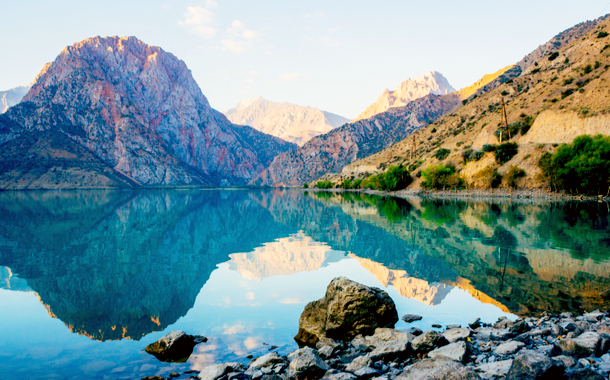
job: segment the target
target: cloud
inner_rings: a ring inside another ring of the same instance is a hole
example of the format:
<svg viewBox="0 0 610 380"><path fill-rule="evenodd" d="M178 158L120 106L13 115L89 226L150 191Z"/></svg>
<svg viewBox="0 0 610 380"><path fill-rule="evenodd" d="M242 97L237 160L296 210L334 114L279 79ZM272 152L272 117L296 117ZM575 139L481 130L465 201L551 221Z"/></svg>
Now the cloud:
<svg viewBox="0 0 610 380"><path fill-rule="evenodd" d="M214 14L207 8L200 6L188 6L184 16L185 19L178 22L178 25L187 28L189 31L198 35L202 38L209 39L213 37L216 33L216 29L212 26L214 23ZM205 6L212 7L217 7L217 3L212 0L208 0Z"/></svg>
<svg viewBox="0 0 610 380"><path fill-rule="evenodd" d="M248 350L252 350L262 345L262 339L259 337L249 337L244 340L244 345Z"/></svg>
<svg viewBox="0 0 610 380"><path fill-rule="evenodd" d="M245 50L251 46L250 41L257 39L261 34L247 28L245 23L239 20L234 20L231 25L226 31L229 38L222 40L223 50L226 51L230 51L235 53L239 53Z"/></svg>
<svg viewBox="0 0 610 380"><path fill-rule="evenodd" d="M211 9L219 8L218 7L218 3L214 0L207 0L206 3L206 8Z"/></svg>
<svg viewBox="0 0 610 380"><path fill-rule="evenodd" d="M245 294L246 298L246 299L250 300L254 300L255 298L255 293L253 292L248 292Z"/></svg>
<svg viewBox="0 0 610 380"><path fill-rule="evenodd" d="M228 39L226 40L222 40L223 50L226 51L231 51L236 53L240 53L241 52L247 47L247 43L244 41L240 41L232 39Z"/></svg>
<svg viewBox="0 0 610 380"><path fill-rule="evenodd" d="M305 13L301 16L304 18L320 18L325 16L325 13L321 11L317 11L319 12L307 13Z"/></svg>
<svg viewBox="0 0 610 380"><path fill-rule="evenodd" d="M303 74L301 73L285 73L280 75L279 74L279 79L286 81L298 81L303 80L307 77Z"/></svg>
<svg viewBox="0 0 610 380"><path fill-rule="evenodd" d="M301 303L301 300L297 298L286 298L279 301L279 302L283 304L296 304Z"/></svg>

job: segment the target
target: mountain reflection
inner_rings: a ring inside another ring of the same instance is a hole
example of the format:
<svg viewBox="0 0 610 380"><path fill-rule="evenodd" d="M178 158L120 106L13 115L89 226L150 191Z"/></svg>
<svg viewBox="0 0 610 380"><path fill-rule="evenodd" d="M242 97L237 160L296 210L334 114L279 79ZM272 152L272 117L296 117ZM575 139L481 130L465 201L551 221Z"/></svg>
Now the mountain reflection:
<svg viewBox="0 0 610 380"><path fill-rule="evenodd" d="M407 200L350 193L304 193L300 191L108 191L0 193L0 272L0 288L36 292L50 315L63 321L71 331L99 340L135 339L173 324L193 306L197 295L219 263L227 263L245 279L260 279L315 270L350 256L385 286L392 285L401 295L429 305L438 305L455 286L468 291L475 299L521 315L537 311L590 310L610 304L609 254L608 211L582 203L525 205L431 201L417 198Z"/></svg>

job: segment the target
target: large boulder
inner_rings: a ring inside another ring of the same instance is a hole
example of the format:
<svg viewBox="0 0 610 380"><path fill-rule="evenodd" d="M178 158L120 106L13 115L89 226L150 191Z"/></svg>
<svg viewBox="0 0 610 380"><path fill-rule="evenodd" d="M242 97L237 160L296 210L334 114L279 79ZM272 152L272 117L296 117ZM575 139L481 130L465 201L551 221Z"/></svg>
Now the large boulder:
<svg viewBox="0 0 610 380"><path fill-rule="evenodd" d="M598 349L598 345L600 341L600 335L594 332L589 331L582 334L575 338L567 338L560 341L559 346L563 354L566 355L578 357L587 357L595 354Z"/></svg>
<svg viewBox="0 0 610 380"><path fill-rule="evenodd" d="M444 345L448 344L448 342L439 332L432 330L428 330L421 335L416 337L411 341L411 345L413 352L418 353L426 353Z"/></svg>
<svg viewBox="0 0 610 380"><path fill-rule="evenodd" d="M174 330L157 341L147 346L144 350L158 359L165 362L185 362L190 356L195 345L199 343L206 342L207 338L200 336L195 336L189 335L182 331L178 330Z"/></svg>
<svg viewBox="0 0 610 380"><path fill-rule="evenodd" d="M432 359L439 357L445 357L462 363L466 362L471 352L471 349L469 343L463 341L455 342L428 352L428 357Z"/></svg>
<svg viewBox="0 0 610 380"><path fill-rule="evenodd" d="M323 298L307 304L299 320L299 331L294 340L301 345L315 346L316 342L325 337L344 341L351 340L358 335L372 335L377 327L393 327L398 320L398 316L394 302L386 292L380 289L363 285L343 277L337 277L331 281Z"/></svg>
<svg viewBox="0 0 610 380"><path fill-rule="evenodd" d="M397 376L395 380L480 380L480 376L471 369L453 360L444 357L440 357L435 359L424 359L417 363L406 368L403 373Z"/></svg>

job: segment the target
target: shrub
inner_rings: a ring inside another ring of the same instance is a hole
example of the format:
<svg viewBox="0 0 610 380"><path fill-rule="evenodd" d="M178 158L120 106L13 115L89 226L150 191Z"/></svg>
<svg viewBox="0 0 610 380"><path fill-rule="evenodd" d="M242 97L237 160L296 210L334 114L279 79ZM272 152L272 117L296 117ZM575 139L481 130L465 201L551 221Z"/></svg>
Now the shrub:
<svg viewBox="0 0 610 380"><path fill-rule="evenodd" d="M404 189L410 185L413 180L407 169L402 165L396 166L392 165L385 172L375 175L370 176L367 180L361 183L361 186L369 189L387 191L396 191Z"/></svg>
<svg viewBox="0 0 610 380"><path fill-rule="evenodd" d="M561 94L561 98L563 99L569 96L574 93L575 90L573 89L567 89L567 90L562 92Z"/></svg>
<svg viewBox="0 0 610 380"><path fill-rule="evenodd" d="M423 187L429 189L460 189L465 187L465 182L455 171L455 167L451 165L446 166L441 164L428 167L421 173Z"/></svg>
<svg viewBox="0 0 610 380"><path fill-rule="evenodd" d="M564 80L564 85L568 85L572 83L574 80L574 78L572 77L569 78Z"/></svg>
<svg viewBox="0 0 610 380"><path fill-rule="evenodd" d="M535 74L540 72L541 70L541 68L536 68L532 70L531 73L531 74Z"/></svg>
<svg viewBox="0 0 610 380"><path fill-rule="evenodd" d="M470 149L466 149L462 154L462 157L465 163L471 161L475 162L480 160L483 157L484 153Z"/></svg>
<svg viewBox="0 0 610 380"><path fill-rule="evenodd" d="M597 62L596 60L594 68L597 69L601 66L601 64L598 60Z"/></svg>
<svg viewBox="0 0 610 380"><path fill-rule="evenodd" d="M555 60L558 56L559 58L559 54L558 52L554 52L549 56L548 60L551 61Z"/></svg>
<svg viewBox="0 0 610 380"><path fill-rule="evenodd" d="M436 133L437 132L436 128L433 127L433 130L432 128L431 133Z"/></svg>
<svg viewBox="0 0 610 380"><path fill-rule="evenodd" d="M475 179L483 185L483 187L488 189L493 188L497 188L501 184L502 180L502 176L498 173L496 168L492 166L488 166L480 171L475 175Z"/></svg>
<svg viewBox="0 0 610 380"><path fill-rule="evenodd" d="M410 172L412 172L418 168L425 162L420 160L410 165L409 168L408 168Z"/></svg>
<svg viewBox="0 0 610 380"><path fill-rule="evenodd" d="M463 101L462 99L462 104L465 105L468 103L468 99L464 99Z"/></svg>
<svg viewBox="0 0 610 380"><path fill-rule="evenodd" d="M450 153L450 151L449 149L441 148L435 152L435 157L440 161L441 161L448 157Z"/></svg>
<svg viewBox="0 0 610 380"><path fill-rule="evenodd" d="M509 94L508 91L504 90L501 92L502 97L503 96L505 96Z"/></svg>
<svg viewBox="0 0 610 380"><path fill-rule="evenodd" d="M306 188L310 188L309 187L308 183L304 183L303 186L303 188L308 189Z"/></svg>
<svg viewBox="0 0 610 380"><path fill-rule="evenodd" d="M597 36L597 38L603 38L608 36L609 34L609 33L604 31L600 31Z"/></svg>
<svg viewBox="0 0 610 380"><path fill-rule="evenodd" d="M552 190L562 190L585 194L600 194L605 195L610 192L610 137L599 135L593 136L583 135L574 139L573 143L560 146L554 154L547 153L543 154L538 163L542 171L542 176L549 184Z"/></svg>
<svg viewBox="0 0 610 380"><path fill-rule="evenodd" d="M330 181L320 181L316 183L315 187L321 189L328 189L333 188L334 184Z"/></svg>
<svg viewBox="0 0 610 380"><path fill-rule="evenodd" d="M484 144L482 148L483 150L483 152L495 152L496 148L496 145L492 144Z"/></svg>
<svg viewBox="0 0 610 380"><path fill-rule="evenodd" d="M524 170L519 168L515 165L512 165L506 173L505 178L506 176L508 186L511 188L517 188L517 180L526 176L526 174Z"/></svg>
<svg viewBox="0 0 610 380"><path fill-rule="evenodd" d="M583 72L584 70L584 74L589 74L593 69L591 64L588 64L584 67Z"/></svg>
<svg viewBox="0 0 610 380"><path fill-rule="evenodd" d="M518 152L518 144L510 142L498 145L495 152L495 161L501 165L511 160Z"/></svg>

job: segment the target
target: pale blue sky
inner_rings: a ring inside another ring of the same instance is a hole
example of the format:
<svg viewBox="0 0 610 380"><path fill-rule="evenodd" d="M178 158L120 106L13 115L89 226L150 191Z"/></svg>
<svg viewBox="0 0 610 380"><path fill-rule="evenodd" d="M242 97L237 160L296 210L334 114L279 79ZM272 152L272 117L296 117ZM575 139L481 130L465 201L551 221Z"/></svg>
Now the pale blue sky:
<svg viewBox="0 0 610 380"><path fill-rule="evenodd" d="M482 76L518 61L525 55L560 32L580 22L592 19L610 11L609 0L463 1L293 1L211 0L191 1L173 0L123 1L111 0L91 2L69 0L31 1L0 0L0 91L31 82L45 63L53 60L65 46L95 35L134 35L149 44L160 46L185 61L213 107L222 111L232 107L244 98L262 96L268 99L313 106L351 118L356 116L378 97L385 88L393 89L403 80L434 70L443 73L455 88L468 86Z"/></svg>

